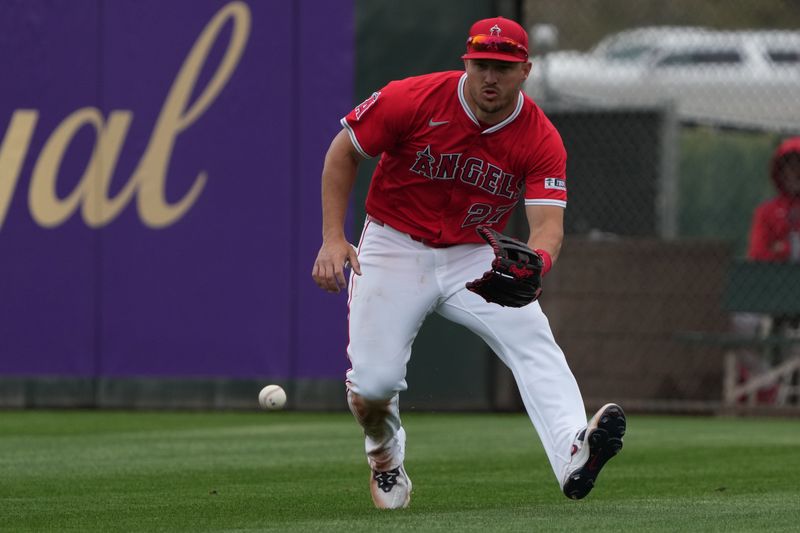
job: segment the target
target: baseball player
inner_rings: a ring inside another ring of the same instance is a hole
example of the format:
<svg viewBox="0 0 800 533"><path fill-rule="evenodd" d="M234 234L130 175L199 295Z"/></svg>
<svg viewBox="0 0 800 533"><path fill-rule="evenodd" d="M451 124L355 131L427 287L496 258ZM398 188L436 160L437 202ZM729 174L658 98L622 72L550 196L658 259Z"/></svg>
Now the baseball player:
<svg viewBox="0 0 800 533"><path fill-rule="evenodd" d="M530 70L527 32L514 21L499 17L477 21L471 28L464 56L465 71L439 72L392 82L373 94L341 120L343 130L331 141L322 172L323 241L311 273L316 283L328 292L349 288L349 329L347 393L349 407L364 430L372 499L378 508L405 508L410 502L412 483L404 468L405 436L399 413L398 394L407 389L405 376L413 342L427 315L434 312L477 333L512 371L525 406L564 494L580 500L591 490L602 466L621 449L626 423L621 407L607 403L588 423L580 391L538 302L498 305L480 291L466 288L470 280L480 281L489 266L497 264L502 243L487 236L486 228L501 232L522 195L531 232L527 244L536 260L535 275L546 275L556 261L563 238L563 213L567 202L565 149L559 134L536 104L520 90ZM366 199L367 218L357 249L347 241L344 229L345 213L360 161L380 156ZM344 269L351 267L349 287Z"/></svg>

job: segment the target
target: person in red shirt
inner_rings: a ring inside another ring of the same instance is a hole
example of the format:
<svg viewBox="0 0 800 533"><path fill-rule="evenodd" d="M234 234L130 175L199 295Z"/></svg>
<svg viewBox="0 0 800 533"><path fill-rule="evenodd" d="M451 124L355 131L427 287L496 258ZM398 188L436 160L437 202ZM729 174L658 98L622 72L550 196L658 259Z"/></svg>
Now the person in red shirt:
<svg viewBox="0 0 800 533"><path fill-rule="evenodd" d="M773 154L770 167L770 177L778 193L775 197L760 204L755 211L751 227L749 246L747 255L749 259L756 261L779 262L800 262L800 137L793 137L782 142Z"/></svg>
<svg viewBox="0 0 800 533"><path fill-rule="evenodd" d="M754 211L750 232L747 256L750 261L775 262L800 262L800 136L784 140L776 149L770 161L769 176L777 192L776 196L761 203ZM778 331L786 327L797 328L798 317L791 315L772 316L750 313L737 313L734 317L734 326L738 331L749 332L756 329L763 333ZM771 370L774 364L783 358L781 347L774 347L769 352L765 359L765 354L745 352L738 368L738 381L742 383ZM773 404L778 397L779 385L775 384L760 389L755 396L759 404ZM748 400L743 397L739 401L743 403Z"/></svg>
<svg viewBox="0 0 800 533"><path fill-rule="evenodd" d="M494 258L494 252L475 231L480 224L502 232L514 208L522 200L530 229L528 245L543 257L545 275L557 259L563 238L563 218L567 200L566 154L561 137L544 113L520 88L531 71L527 33L518 23L498 16L476 22L470 29L464 60L465 71L440 72L393 81L369 97L340 121L344 129L333 139L325 158L322 176L323 241L312 270L312 277L323 290L334 293L348 287L349 327L347 394L349 407L364 430L372 499L378 508L404 508L410 503L412 484L403 464L406 439L399 413L399 393L407 389L405 377L412 344L426 316L434 311L480 335L513 373L526 408L564 495L577 500L589 494L603 465L621 449L626 426L624 411L616 404L605 404L588 423L580 390L538 302L517 309L490 303L466 289L465 283L481 276ZM347 241L343 223L360 161L381 155L365 201L367 218L357 249ZM347 266L351 269L349 286L344 278Z"/></svg>

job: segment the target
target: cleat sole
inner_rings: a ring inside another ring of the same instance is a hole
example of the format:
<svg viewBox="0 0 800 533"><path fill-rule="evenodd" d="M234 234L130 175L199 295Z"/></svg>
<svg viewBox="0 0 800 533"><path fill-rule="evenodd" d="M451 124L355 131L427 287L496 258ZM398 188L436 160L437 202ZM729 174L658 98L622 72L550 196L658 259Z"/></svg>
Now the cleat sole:
<svg viewBox="0 0 800 533"><path fill-rule="evenodd" d="M589 457L584 465L571 474L564 486L563 492L568 498L576 500L583 498L594 488L597 476L607 461L618 454L623 447L623 439L626 429L626 421L624 413L620 407L611 403L600 416L596 428L589 433L586 443L590 446Z"/></svg>

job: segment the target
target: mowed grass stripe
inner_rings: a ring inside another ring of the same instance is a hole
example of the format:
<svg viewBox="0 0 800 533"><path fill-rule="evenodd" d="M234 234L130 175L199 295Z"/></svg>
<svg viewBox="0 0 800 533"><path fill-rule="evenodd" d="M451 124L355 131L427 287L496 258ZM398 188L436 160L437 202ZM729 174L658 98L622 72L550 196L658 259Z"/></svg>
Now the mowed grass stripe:
<svg viewBox="0 0 800 533"><path fill-rule="evenodd" d="M360 430L348 413L191 413L75 411L14 411L0 413L0 531L522 531L572 531L589 527L595 531L796 531L800 500L796 479L800 469L800 422L788 419L737 419L701 417L631 416L624 450L600 476L597 488L584 501L572 502L562 496L529 420L523 415L406 413L403 419L409 435L407 466L415 487L411 508L401 512L373 510L367 487L368 476Z"/></svg>

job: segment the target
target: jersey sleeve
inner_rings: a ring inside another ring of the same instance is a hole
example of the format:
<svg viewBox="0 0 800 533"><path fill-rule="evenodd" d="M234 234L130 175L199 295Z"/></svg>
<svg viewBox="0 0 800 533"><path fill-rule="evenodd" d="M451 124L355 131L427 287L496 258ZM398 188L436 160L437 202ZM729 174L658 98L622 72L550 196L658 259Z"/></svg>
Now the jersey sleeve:
<svg viewBox="0 0 800 533"><path fill-rule="evenodd" d="M566 173L566 165L567 155L561 137L553 127L535 151L532 166L525 179L525 205L550 205L566 208L567 198Z"/></svg>
<svg viewBox="0 0 800 533"><path fill-rule="evenodd" d="M403 135L405 129L410 125L410 117L414 110L408 109L409 99L404 91L402 83L395 81L380 90L375 92L363 102L356 107L340 121L358 152L365 158L374 158L395 144Z"/></svg>

